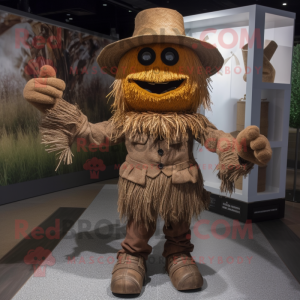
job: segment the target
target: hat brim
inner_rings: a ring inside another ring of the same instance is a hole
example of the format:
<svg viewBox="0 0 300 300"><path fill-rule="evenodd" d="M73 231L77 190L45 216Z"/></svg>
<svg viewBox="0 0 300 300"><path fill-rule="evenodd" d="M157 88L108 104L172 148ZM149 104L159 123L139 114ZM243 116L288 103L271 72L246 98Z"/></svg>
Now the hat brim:
<svg viewBox="0 0 300 300"><path fill-rule="evenodd" d="M131 49L143 45L160 43L171 43L185 46L192 49L198 56L202 64L210 77L215 74L223 67L224 60L218 49L212 45L206 42L190 37L183 35L142 35L123 39L110 44L103 48L98 57L97 62L104 72L114 77L115 77L119 62L122 56Z"/></svg>

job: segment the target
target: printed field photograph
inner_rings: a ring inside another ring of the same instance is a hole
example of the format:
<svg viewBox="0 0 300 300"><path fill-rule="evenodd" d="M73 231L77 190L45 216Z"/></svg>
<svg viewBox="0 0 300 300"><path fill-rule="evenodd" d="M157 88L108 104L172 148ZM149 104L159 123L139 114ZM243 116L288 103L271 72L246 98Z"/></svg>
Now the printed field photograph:
<svg viewBox="0 0 300 300"><path fill-rule="evenodd" d="M8 13L0 11L0 63L1 67L0 78L0 186L5 186L16 183L84 170L83 166L88 159L95 157L102 160L106 166L118 164L124 161L126 153L124 145L118 145L102 151L92 152L77 151L76 142L72 147L73 161L71 165L62 165L55 171L58 161L54 153L47 154L45 147L41 142L41 136L38 129L43 115L23 98L23 89L29 79L39 77L39 71L43 65L50 65L54 67L57 77L65 81L66 87L63 95L63 99L78 106L88 118L89 122L95 123L110 119L111 113L111 106L113 99L108 100L107 95L110 91L113 78L104 73L97 65L96 59L102 48L114 41L109 39L69 30Z"/></svg>

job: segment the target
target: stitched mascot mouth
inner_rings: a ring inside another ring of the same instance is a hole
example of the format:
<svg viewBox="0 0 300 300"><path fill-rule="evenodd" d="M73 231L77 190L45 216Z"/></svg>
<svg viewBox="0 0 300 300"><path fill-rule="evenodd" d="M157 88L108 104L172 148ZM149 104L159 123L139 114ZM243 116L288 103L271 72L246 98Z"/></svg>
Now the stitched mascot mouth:
<svg viewBox="0 0 300 300"><path fill-rule="evenodd" d="M176 89L183 83L184 79L180 80L179 80L164 82L158 82L160 83L154 82L149 82L137 80L133 80L139 87L151 93L160 94L166 93L168 92Z"/></svg>

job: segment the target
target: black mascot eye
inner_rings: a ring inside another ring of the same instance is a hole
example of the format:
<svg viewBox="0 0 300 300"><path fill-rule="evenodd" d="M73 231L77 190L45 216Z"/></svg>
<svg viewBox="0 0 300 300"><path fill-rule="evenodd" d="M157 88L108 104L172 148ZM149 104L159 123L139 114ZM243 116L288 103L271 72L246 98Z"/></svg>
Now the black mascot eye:
<svg viewBox="0 0 300 300"><path fill-rule="evenodd" d="M141 64L146 66L150 65L155 61L156 55L153 49L149 48L144 48L142 49L141 49L138 55L138 60Z"/></svg>
<svg viewBox="0 0 300 300"><path fill-rule="evenodd" d="M161 54L161 59L164 64L171 66L175 65L178 62L179 58L178 52L173 48L169 47L164 49Z"/></svg>

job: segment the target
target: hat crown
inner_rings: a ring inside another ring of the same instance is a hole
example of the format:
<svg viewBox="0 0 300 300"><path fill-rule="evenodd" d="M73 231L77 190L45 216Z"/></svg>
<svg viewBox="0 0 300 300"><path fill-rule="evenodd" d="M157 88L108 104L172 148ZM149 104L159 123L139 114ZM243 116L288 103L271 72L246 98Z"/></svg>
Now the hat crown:
<svg viewBox="0 0 300 300"><path fill-rule="evenodd" d="M209 76L213 75L222 67L224 60L217 48L207 42L191 37L186 36L184 28L184 23L183 16L175 10L164 8L151 8L138 13L135 20L135 29L132 37L126 38L108 45L101 51L97 59L99 66L106 69L109 75L116 76L116 70L123 55L127 52L136 47L152 44L163 44L165 43L174 44L187 47L193 50L199 58L204 68L209 68Z"/></svg>
<svg viewBox="0 0 300 300"><path fill-rule="evenodd" d="M132 37L138 36L149 35L172 35L176 36L181 35L185 35L183 16L175 10L164 8L153 8L151 9L147 9L138 13L135 19L135 29Z"/></svg>

